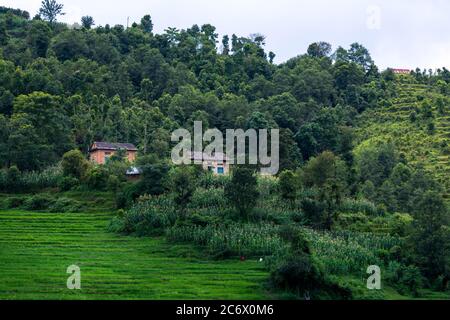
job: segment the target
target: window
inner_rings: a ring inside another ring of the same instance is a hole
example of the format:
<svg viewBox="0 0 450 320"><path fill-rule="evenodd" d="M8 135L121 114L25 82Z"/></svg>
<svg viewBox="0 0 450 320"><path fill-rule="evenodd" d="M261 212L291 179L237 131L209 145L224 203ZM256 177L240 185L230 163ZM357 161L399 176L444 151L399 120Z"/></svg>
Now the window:
<svg viewBox="0 0 450 320"><path fill-rule="evenodd" d="M217 173L220 175L223 175L224 173L224 167L218 167L217 169Z"/></svg>

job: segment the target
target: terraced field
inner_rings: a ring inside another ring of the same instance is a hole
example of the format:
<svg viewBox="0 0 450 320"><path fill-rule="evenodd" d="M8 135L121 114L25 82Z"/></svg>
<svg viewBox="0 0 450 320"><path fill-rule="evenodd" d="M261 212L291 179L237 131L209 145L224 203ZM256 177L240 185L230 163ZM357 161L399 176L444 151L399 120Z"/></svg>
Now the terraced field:
<svg viewBox="0 0 450 320"><path fill-rule="evenodd" d="M368 144L380 141L392 141L400 151L404 153L409 163L416 166L420 165L434 174L436 178L446 189L445 199L450 204L450 105L446 104L442 110L437 109L435 101L443 96L433 88L428 86L414 83L413 77L407 76L400 76L397 81L398 96L390 101L390 105L366 111L361 115L358 125L358 139L360 144ZM421 118L424 111L422 104L423 99L431 101L432 115L429 121ZM431 133L427 125L427 121L433 122L434 129ZM416 114L417 120L412 120L412 114Z"/></svg>
<svg viewBox="0 0 450 320"><path fill-rule="evenodd" d="M268 299L262 285L267 275L258 261L206 261L199 257L197 249L187 246L173 246L159 239L124 237L108 233L106 227L111 218L111 214L91 213L62 214L15 211L0 211L0 299L182 299ZM78 265L81 269L81 290L69 290L66 286L67 277L66 270L69 265Z"/></svg>

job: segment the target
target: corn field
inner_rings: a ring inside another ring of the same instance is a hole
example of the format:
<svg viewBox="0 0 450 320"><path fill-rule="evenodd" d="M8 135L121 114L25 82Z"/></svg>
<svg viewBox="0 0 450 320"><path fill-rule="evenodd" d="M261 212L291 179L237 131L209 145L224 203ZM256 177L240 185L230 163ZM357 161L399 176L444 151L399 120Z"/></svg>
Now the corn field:
<svg viewBox="0 0 450 320"><path fill-rule="evenodd" d="M209 225L205 227L195 226L183 226L170 228L167 232L167 237L171 242L194 243L198 245L205 246L210 254L227 253L230 255L248 256L263 256L270 255L286 245L277 234L277 227L269 224L255 224L249 225L233 224L229 226L223 226Z"/></svg>

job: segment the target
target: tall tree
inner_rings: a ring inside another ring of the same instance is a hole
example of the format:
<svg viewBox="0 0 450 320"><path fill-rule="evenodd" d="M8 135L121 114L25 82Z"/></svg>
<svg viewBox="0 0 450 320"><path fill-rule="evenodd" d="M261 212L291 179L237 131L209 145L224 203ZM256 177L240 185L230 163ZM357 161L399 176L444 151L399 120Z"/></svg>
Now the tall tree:
<svg viewBox="0 0 450 320"><path fill-rule="evenodd" d="M308 55L313 56L311 57L321 58L329 56L332 50L332 45L326 42L315 42L317 43L313 43L309 46L307 51Z"/></svg>
<svg viewBox="0 0 450 320"><path fill-rule="evenodd" d="M62 4L57 3L56 0L43 0L41 4L41 8L39 10L39 15L51 23L52 23L56 22L58 14L59 15L64 15L66 14L62 12L64 5Z"/></svg>
<svg viewBox="0 0 450 320"><path fill-rule="evenodd" d="M151 33L153 30L153 23L150 15L145 15L141 20L141 26L142 30L143 30L147 33Z"/></svg>
<svg viewBox="0 0 450 320"><path fill-rule="evenodd" d="M259 194L257 187L257 178L255 174L255 170L252 168L241 166L237 166L233 171L231 181L226 185L225 190L225 195L230 201L238 211L242 217L248 220L251 212L256 204Z"/></svg>
<svg viewBox="0 0 450 320"><path fill-rule="evenodd" d="M83 16L81 19L81 23L83 28L87 29L91 29L95 24L94 20L92 16Z"/></svg>
<svg viewBox="0 0 450 320"><path fill-rule="evenodd" d="M420 195L415 202L417 204L414 216L413 231L409 241L415 254L415 261L420 267L424 275L429 279L433 281L442 275L444 283L441 286L445 288L450 279L450 232L448 227L449 219L449 213L441 196L434 191L429 191L424 194Z"/></svg>

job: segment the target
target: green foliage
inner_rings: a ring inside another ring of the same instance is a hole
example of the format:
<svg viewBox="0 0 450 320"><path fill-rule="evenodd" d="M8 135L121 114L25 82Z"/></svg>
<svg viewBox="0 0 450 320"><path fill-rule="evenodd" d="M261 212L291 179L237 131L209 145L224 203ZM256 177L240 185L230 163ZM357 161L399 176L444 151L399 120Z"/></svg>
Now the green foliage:
<svg viewBox="0 0 450 320"><path fill-rule="evenodd" d="M94 20L92 16L83 16L81 19L81 23L83 28L87 29L91 29L95 24Z"/></svg>
<svg viewBox="0 0 450 320"><path fill-rule="evenodd" d="M170 184L170 189L174 196L175 203L180 209L183 215L185 212L187 207L191 200L196 188L196 183L195 176L193 172L193 168L181 166L173 169L173 171L169 174Z"/></svg>
<svg viewBox="0 0 450 320"><path fill-rule="evenodd" d="M280 174L279 179L279 185L281 196L282 198L286 200L293 201L296 199L298 188L298 179L292 171L284 171Z"/></svg>
<svg viewBox="0 0 450 320"><path fill-rule="evenodd" d="M109 175L107 170L103 166L97 165L99 166L92 166L88 169L84 178L84 182L88 188L92 189L93 190L105 190L107 187Z"/></svg>
<svg viewBox="0 0 450 320"><path fill-rule="evenodd" d="M284 248L284 245L281 240L276 234L276 228L270 225L264 224L259 225L241 224L234 224L226 225L221 224L217 225L208 225L204 227L197 225L175 226L167 231L167 236L170 241L177 242L188 242L200 245L205 246L209 254L216 257L228 257L232 256L251 257L259 257L272 254Z"/></svg>
<svg viewBox="0 0 450 320"><path fill-rule="evenodd" d="M450 270L449 271L450 254L449 229L444 227L449 224L449 213L442 198L436 192L428 191L416 199L416 208L414 216L413 229L410 239L410 245L413 249L414 259L416 263L421 269L423 275L432 281L442 275L448 277Z"/></svg>
<svg viewBox="0 0 450 320"><path fill-rule="evenodd" d="M53 199L47 195L36 195L26 199L23 206L25 210L36 211L42 211L48 209L53 201Z"/></svg>
<svg viewBox="0 0 450 320"><path fill-rule="evenodd" d="M59 4L54 0L43 0L41 4L41 8L39 10L39 15L51 23L55 22L58 15L62 15L66 14L62 12L63 8L63 4Z"/></svg>
<svg viewBox="0 0 450 320"><path fill-rule="evenodd" d="M68 176L70 177L65 176L67 177L62 177L58 183L58 186L61 191L68 191L74 188L80 184L80 181L76 178Z"/></svg>
<svg viewBox="0 0 450 320"><path fill-rule="evenodd" d="M236 167L233 171L231 181L226 185L225 190L225 195L240 214L244 219L248 219L250 213L256 204L259 193L257 189L257 180L254 169L245 167Z"/></svg>
<svg viewBox="0 0 450 320"><path fill-rule="evenodd" d="M418 268L412 265L408 266L403 265L394 261L389 263L387 270L387 275L386 280L393 284L400 293L407 293L411 294L415 297L419 297L419 290L423 285L423 278Z"/></svg>
<svg viewBox="0 0 450 320"><path fill-rule="evenodd" d="M129 234L135 234L139 236L160 235L164 234L165 230L175 223L177 216L172 203L167 198L153 198L149 201L141 201L136 203L130 210L126 211L124 215L115 219L110 227L118 232ZM119 219L123 221L119 223Z"/></svg>
<svg viewBox="0 0 450 320"><path fill-rule="evenodd" d="M64 176L78 179L82 179L85 175L87 170L88 170L89 164L83 155L79 150L71 150L63 155L61 164Z"/></svg>
<svg viewBox="0 0 450 320"><path fill-rule="evenodd" d="M138 193L141 195L147 194L152 195L161 195L167 190L166 185L167 185L166 181L170 167L166 164L162 163L157 163L155 164L147 164L141 167L142 173L142 177L138 184Z"/></svg>

